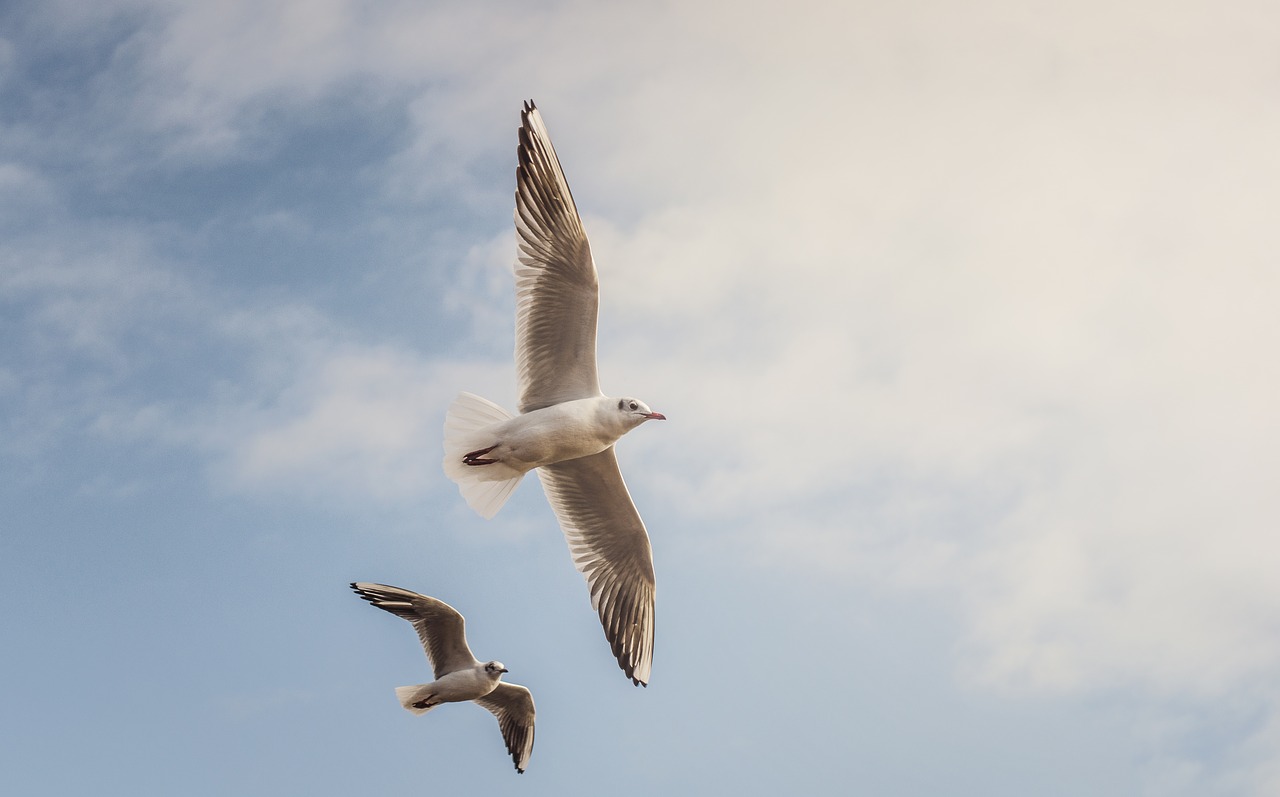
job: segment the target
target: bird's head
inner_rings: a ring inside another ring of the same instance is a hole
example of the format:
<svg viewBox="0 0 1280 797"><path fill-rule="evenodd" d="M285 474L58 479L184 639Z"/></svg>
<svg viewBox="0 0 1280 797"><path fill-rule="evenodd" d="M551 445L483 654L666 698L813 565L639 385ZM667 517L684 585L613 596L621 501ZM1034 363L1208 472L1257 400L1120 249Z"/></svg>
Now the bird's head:
<svg viewBox="0 0 1280 797"><path fill-rule="evenodd" d="M489 662L484 665L485 674L492 679L497 680L501 678L501 675L508 672L502 662L494 660Z"/></svg>
<svg viewBox="0 0 1280 797"><path fill-rule="evenodd" d="M627 427L634 427L648 420L667 420L663 414L651 411L644 402L634 398L619 398L617 402L617 410L625 417Z"/></svg>

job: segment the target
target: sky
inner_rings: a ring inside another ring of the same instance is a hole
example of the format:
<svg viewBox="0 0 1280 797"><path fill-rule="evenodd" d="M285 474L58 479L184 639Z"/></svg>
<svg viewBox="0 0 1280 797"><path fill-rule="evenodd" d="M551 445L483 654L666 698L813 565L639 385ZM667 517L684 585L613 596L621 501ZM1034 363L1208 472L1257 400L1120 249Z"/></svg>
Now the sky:
<svg viewBox="0 0 1280 797"><path fill-rule="evenodd" d="M548 2L17 0L0 5L0 571L3 581L0 779L11 793L58 795L586 794L833 793L898 796L1270 797L1280 790L1280 313L1280 56L1275 3L1143 2ZM671 420L643 426L618 443L620 464L652 538L658 587L655 661L650 687L638 690L617 669L536 477L491 521L472 514L440 469L443 411L462 389L514 407L514 160L520 103L532 97L542 110L590 236L601 282L599 365L606 393L639 397ZM357 600L347 583L389 583L444 599L466 615L476 656L501 660L538 702L537 740L528 772L517 777L488 712L458 704L416 718L396 705L393 687L429 680L429 667L408 625Z"/></svg>

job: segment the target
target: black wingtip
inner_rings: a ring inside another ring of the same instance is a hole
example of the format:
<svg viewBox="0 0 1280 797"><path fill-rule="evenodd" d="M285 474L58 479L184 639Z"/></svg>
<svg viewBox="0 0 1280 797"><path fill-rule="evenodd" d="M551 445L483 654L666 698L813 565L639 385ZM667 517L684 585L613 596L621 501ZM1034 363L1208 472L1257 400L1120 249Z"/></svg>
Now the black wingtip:
<svg viewBox="0 0 1280 797"><path fill-rule="evenodd" d="M521 112L521 124L518 129L519 133L519 143L517 150L521 164L527 160L526 146L528 146L526 138L529 134L530 127L528 118L530 113L537 109L532 100L526 100L523 104L523 108Z"/></svg>
<svg viewBox="0 0 1280 797"><path fill-rule="evenodd" d="M647 681L643 681L634 675L638 667L638 662L631 661L629 652L623 650L622 643L619 639L611 644L617 661L625 676L631 680L635 686L647 688Z"/></svg>
<svg viewBox="0 0 1280 797"><path fill-rule="evenodd" d="M365 591L358 586L358 582L351 582L350 585L351 589L362 599L376 606L378 605L379 599Z"/></svg>

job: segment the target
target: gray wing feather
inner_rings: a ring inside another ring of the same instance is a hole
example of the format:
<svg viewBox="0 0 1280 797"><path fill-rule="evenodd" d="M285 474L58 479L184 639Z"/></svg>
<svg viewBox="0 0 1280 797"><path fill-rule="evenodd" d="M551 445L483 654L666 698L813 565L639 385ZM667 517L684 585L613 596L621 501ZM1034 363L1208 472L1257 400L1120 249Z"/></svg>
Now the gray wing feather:
<svg viewBox="0 0 1280 797"><path fill-rule="evenodd" d="M544 466L538 469L540 480L563 529L574 563L588 582L593 607L597 611L614 654L625 673L638 685L647 683L650 677L654 637L655 581L651 548L646 529L629 495L617 463L613 447L597 454Z"/></svg>
<svg viewBox="0 0 1280 797"><path fill-rule="evenodd" d="M515 217L518 242L518 260L515 266L516 290L516 361L519 390L519 410L523 413L566 401L601 395L596 364L596 332L598 309L598 277L587 238L568 185L542 119L531 101L524 107L519 135Z"/></svg>
<svg viewBox="0 0 1280 797"><path fill-rule="evenodd" d="M437 599L392 586L360 582L351 584L352 589L364 599L379 608L408 620L414 627L432 665L437 679L448 673L478 665L467 643L465 633L465 621L462 615L449 605Z"/></svg>
<svg viewBox="0 0 1280 797"><path fill-rule="evenodd" d="M523 773L527 766L533 749L535 709L530 691L523 686L502 682L491 693L474 701L495 715L508 751L511 755L517 771Z"/></svg>

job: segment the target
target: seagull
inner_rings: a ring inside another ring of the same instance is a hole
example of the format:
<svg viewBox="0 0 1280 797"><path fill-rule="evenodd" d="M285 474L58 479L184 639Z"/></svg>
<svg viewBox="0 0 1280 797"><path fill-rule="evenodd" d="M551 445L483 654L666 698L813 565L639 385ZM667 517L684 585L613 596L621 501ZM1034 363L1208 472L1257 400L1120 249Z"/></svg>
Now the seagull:
<svg viewBox="0 0 1280 797"><path fill-rule="evenodd" d="M515 359L518 373L519 415L514 416L494 403L470 393L461 393L447 411L444 433L444 469L469 505L487 519L497 514L525 473L535 468L564 533L576 568L582 573L615 658L634 684L647 686L651 670L654 633L655 580L649 536L623 481L613 447L621 436L649 420L666 420L637 398L604 396L599 385L596 358L598 275L575 203L539 111L531 101L524 103L517 152L515 223L518 237L518 260L514 268L517 306Z"/></svg>
<svg viewBox="0 0 1280 797"><path fill-rule="evenodd" d="M442 703L472 701L491 712L497 718L506 747L519 773L525 772L533 747L535 710L531 693L526 687L501 681L501 676L509 671L500 661L479 662L473 655L465 638L465 619L454 608L437 599L392 586L371 583L357 582L350 585L362 598L379 608L408 620L414 627L433 667L436 680L429 683L395 688L396 696L403 707L415 714L424 714Z"/></svg>

